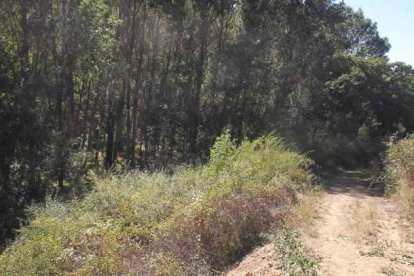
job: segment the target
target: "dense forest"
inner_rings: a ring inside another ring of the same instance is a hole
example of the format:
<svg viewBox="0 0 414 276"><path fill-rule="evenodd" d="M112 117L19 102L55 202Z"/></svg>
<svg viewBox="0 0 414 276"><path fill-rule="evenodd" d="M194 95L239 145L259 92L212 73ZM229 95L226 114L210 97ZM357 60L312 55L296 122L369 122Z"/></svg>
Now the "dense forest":
<svg viewBox="0 0 414 276"><path fill-rule="evenodd" d="M225 128L236 144L275 132L297 151L308 153L318 167L355 166L367 165L386 149L385 143L390 137L401 138L414 129L414 68L401 62L390 63L386 55L391 46L378 32L376 24L364 16L361 10L355 11L342 2L329 0L125 0L121 1L107 0L2 0L0 4L0 242L14 236L16 230L26 222L25 208L31 204L44 202L47 198L65 200L81 197L93 187L93 176L122 173L130 170L171 171L180 164L201 165L208 161L211 147Z"/></svg>

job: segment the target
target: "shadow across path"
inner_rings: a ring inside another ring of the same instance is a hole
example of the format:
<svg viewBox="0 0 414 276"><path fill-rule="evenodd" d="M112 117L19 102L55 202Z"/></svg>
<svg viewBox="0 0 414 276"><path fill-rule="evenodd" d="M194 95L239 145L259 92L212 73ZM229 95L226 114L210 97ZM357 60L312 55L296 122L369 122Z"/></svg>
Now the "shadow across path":
<svg viewBox="0 0 414 276"><path fill-rule="evenodd" d="M328 193L333 194L348 194L357 197L363 195L375 197L379 197L383 196L383 192L381 187L375 187L375 185L372 185L372 180L367 172L357 171L345 171L333 177L326 179L325 184L325 189Z"/></svg>

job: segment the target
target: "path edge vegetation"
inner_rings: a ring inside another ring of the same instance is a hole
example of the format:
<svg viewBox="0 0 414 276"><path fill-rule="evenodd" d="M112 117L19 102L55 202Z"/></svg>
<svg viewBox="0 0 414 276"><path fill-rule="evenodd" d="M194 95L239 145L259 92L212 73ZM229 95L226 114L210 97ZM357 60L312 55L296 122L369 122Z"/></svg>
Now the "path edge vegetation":
<svg viewBox="0 0 414 276"><path fill-rule="evenodd" d="M9 240L17 239L0 257L0 271L9 274L108 274L128 272L171 274L217 273L264 240L260 234L287 224L300 193L312 186L311 159L323 169L367 166L386 149L385 143L393 134L400 138L414 131L414 68L402 62L390 62L386 54L391 46L386 38L380 35L375 23L341 1L325 0L260 0L134 0L128 1L82 0L18 1L0 0L0 249ZM404 168L410 161L390 148L387 159L387 191L395 196L410 194L412 176ZM275 131L293 147L286 147L276 136L259 137ZM405 197L403 205L411 208L412 199ZM230 130L214 142L227 125ZM296 152L309 152L309 158Z"/></svg>
<svg viewBox="0 0 414 276"><path fill-rule="evenodd" d="M385 149L383 141L398 130L402 135L414 131L414 71L411 66L400 62L391 63L386 56L391 44L379 33L375 23L341 1L325 0L260 0L133 0L129 1L83 0L16 1L2 0L0 6L0 243L12 238L24 222L26 207L34 202L44 202L48 196L71 199L89 191L91 181L82 181L90 169L97 174L134 170L172 169L181 164L199 164L207 162L209 150L224 127L230 126L232 137L239 143L246 137L253 139L274 131L302 152L310 152L311 159L326 167L366 165Z"/></svg>
<svg viewBox="0 0 414 276"><path fill-rule="evenodd" d="M410 135L401 140L391 139L386 152L384 160L384 172L385 194L391 197L399 206L402 212L402 215L409 219L413 220L414 210L414 135Z"/></svg>
<svg viewBox="0 0 414 276"><path fill-rule="evenodd" d="M22 228L18 239L0 257L0 274L75 274L80 273L85 275L130 273L164 275L216 274L237 261L255 247L266 241L263 234L273 232L285 226L294 206L298 201L298 193L312 189L316 179L309 170L312 162L309 158L290 149L276 135L270 135L236 145L230 135L226 130L216 141L211 150L211 159L206 165L195 167L182 167L172 174L161 172L132 172L125 175L108 177L104 179L95 178L93 191L84 197L65 203L49 200L44 207L32 207L33 221L27 226Z"/></svg>

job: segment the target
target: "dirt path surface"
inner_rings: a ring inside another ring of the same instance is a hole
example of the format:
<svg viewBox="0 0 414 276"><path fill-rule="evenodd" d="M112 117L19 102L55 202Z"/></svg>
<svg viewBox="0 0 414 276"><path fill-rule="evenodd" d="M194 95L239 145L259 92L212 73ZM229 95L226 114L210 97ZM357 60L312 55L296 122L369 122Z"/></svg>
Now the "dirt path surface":
<svg viewBox="0 0 414 276"><path fill-rule="evenodd" d="M350 172L335 177L329 180L326 192L322 199L320 217L312 231L303 237L306 245L321 258L320 269L320 275L414 275L414 255L413 232L408 223L401 219L396 207L390 200L381 196L379 191L369 187L369 182L362 173Z"/></svg>
<svg viewBox="0 0 414 276"><path fill-rule="evenodd" d="M327 181L326 191L320 199L319 214L312 225L302 229L302 242L310 251L320 259L318 275L346 276L355 275L367 276L374 275L414 275L414 232L409 223L402 218L395 204L389 199L382 197L379 190L370 187L370 181L363 173L353 172L347 172L332 178ZM238 266L227 274L231 276L242 275L248 276L259 275L284 275L275 266L278 256L274 246L270 244L256 250L245 258Z"/></svg>

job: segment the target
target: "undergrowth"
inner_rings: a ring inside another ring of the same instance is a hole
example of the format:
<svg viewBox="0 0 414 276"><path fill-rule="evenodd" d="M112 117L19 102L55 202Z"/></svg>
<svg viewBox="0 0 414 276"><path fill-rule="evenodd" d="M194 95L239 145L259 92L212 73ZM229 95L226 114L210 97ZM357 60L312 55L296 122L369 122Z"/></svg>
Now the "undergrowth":
<svg viewBox="0 0 414 276"><path fill-rule="evenodd" d="M319 263L319 259L306 250L306 249L299 239L299 234L295 230L288 228L282 228L272 234L268 235L268 239L273 242L277 250L280 254L280 258L277 260L279 268L289 275L308 275L310 276L317 275L318 267Z"/></svg>
<svg viewBox="0 0 414 276"><path fill-rule="evenodd" d="M409 216L413 216L414 206L414 136L409 136L408 138L401 140L396 143L392 143L387 151L384 163L385 163L385 191L387 195L392 196L400 206Z"/></svg>
<svg viewBox="0 0 414 276"><path fill-rule="evenodd" d="M125 274L176 275L215 274L241 258L245 254L263 241L263 233L276 230L284 225L291 212L291 206L297 203L297 192L310 186L312 179L309 169L311 162L308 158L289 149L277 137L268 136L252 141L244 141L237 147L226 131L216 142L212 149L210 162L202 167L179 167L173 175L165 173L133 172L120 176L111 176L101 179L91 173L86 177L95 184L93 191L82 198L65 203L50 200L43 206L32 207L34 219L28 226L21 229L19 237L0 257L0 275L102 275ZM298 263L305 268L313 268L313 264L305 261L299 256Z"/></svg>

